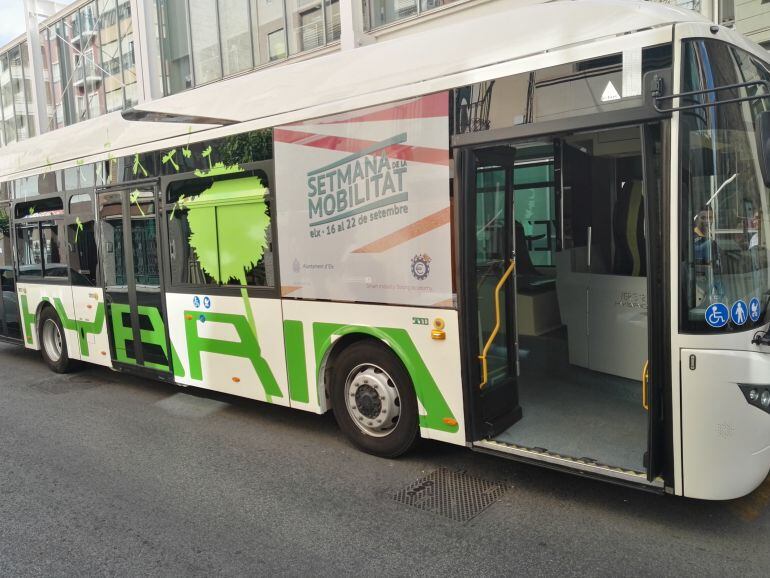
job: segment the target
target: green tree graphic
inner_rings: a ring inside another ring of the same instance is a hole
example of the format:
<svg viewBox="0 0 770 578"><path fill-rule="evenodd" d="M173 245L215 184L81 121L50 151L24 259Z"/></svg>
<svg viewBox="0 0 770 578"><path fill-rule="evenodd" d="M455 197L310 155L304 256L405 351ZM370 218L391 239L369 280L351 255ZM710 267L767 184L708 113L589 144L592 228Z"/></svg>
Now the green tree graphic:
<svg viewBox="0 0 770 578"><path fill-rule="evenodd" d="M195 197L184 200L184 206L188 211L187 217L190 230L189 243L195 252L201 267L208 275L221 284L226 284L235 279L241 287L241 293L248 322L258 344L256 325L248 297L246 273L260 263L268 246L268 233L270 222L266 200L267 190L258 177L245 177L214 181L213 185ZM269 401L271 391L280 395L280 390L270 367L257 351L260 360L257 371ZM244 172L239 166L227 167L218 162L210 171L202 172L199 176L213 177Z"/></svg>

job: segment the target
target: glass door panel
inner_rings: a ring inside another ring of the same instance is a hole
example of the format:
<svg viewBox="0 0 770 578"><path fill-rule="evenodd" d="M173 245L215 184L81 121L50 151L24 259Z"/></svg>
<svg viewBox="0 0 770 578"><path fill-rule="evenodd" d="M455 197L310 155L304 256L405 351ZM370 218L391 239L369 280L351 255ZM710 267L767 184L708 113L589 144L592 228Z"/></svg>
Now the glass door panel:
<svg viewBox="0 0 770 578"><path fill-rule="evenodd" d="M139 366L162 372L171 372L171 362L168 352L169 348L162 299L157 227L156 192L152 189L133 189L102 193L99 197L102 248L101 254L105 285L105 297L110 322L114 361L121 364Z"/></svg>

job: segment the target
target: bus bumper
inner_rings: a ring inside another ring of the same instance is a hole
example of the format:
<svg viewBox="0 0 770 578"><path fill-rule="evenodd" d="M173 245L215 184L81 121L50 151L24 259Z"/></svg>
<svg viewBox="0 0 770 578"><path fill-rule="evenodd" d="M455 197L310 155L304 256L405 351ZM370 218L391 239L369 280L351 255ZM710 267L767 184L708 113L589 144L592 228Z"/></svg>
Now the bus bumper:
<svg viewBox="0 0 770 578"><path fill-rule="evenodd" d="M681 353L682 469L682 487L684 496L703 499L723 500L741 497L751 492L763 482L770 471L770 408L764 409L760 403L751 403L746 392L754 388L760 395L763 390L770 390L770 355L758 352L684 349Z"/></svg>

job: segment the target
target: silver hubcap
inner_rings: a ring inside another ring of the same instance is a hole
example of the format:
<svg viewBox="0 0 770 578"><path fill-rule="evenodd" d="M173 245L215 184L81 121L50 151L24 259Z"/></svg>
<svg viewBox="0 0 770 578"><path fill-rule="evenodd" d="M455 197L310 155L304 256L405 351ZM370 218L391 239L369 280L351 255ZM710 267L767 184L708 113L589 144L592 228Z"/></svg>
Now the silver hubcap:
<svg viewBox="0 0 770 578"><path fill-rule="evenodd" d="M62 357L62 336L56 323L51 319L47 319L44 324L42 334L43 345L49 358L53 361L56 362Z"/></svg>
<svg viewBox="0 0 770 578"><path fill-rule="evenodd" d="M401 411L399 394L395 384L391 377L380 367L370 364L363 364L354 368L347 377L345 389L345 395L348 411L353 421L363 433L376 437L385 437L397 426Z"/></svg>

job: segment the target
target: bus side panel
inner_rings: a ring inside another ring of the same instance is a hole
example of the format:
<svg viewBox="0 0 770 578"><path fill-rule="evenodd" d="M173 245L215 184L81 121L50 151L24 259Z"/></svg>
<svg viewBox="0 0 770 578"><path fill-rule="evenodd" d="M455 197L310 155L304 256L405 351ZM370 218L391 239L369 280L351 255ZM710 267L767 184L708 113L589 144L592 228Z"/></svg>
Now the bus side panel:
<svg viewBox="0 0 770 578"><path fill-rule="evenodd" d="M361 334L380 339L400 357L412 377L418 399L422 437L462 445L466 443L464 422L458 317L456 311L427 308L289 300L283 300L286 347L293 398L302 395L307 401L303 407L293 402L292 406L319 411L328 409L324 385L319 379L328 355L337 339L349 334ZM444 321L446 340L432 339L432 330L437 319ZM305 372L296 372L304 358Z"/></svg>
<svg viewBox="0 0 770 578"><path fill-rule="evenodd" d="M112 367L103 290L100 288L80 286L72 286L72 296L79 334L80 359L87 362L108 367Z"/></svg>
<svg viewBox="0 0 770 578"><path fill-rule="evenodd" d="M80 348L76 318L72 295L72 287L68 285L17 283L18 295L22 329L25 347L36 350L40 349L37 330L37 311L43 300L51 303L55 308L63 325L68 354L71 359L81 360Z"/></svg>
<svg viewBox="0 0 770 578"><path fill-rule="evenodd" d="M682 349L681 354L682 392L682 447L684 495L693 498L720 500L737 498L749 493L761 484L770 470L770 414L749 404L738 384L758 385L757 390L770 389L770 355L757 352Z"/></svg>
<svg viewBox="0 0 770 578"><path fill-rule="evenodd" d="M285 406L290 406L284 354L281 303L279 299L249 298L248 303L252 316L247 315L246 303L242 297L186 294L166 294L167 319L176 382Z"/></svg>

